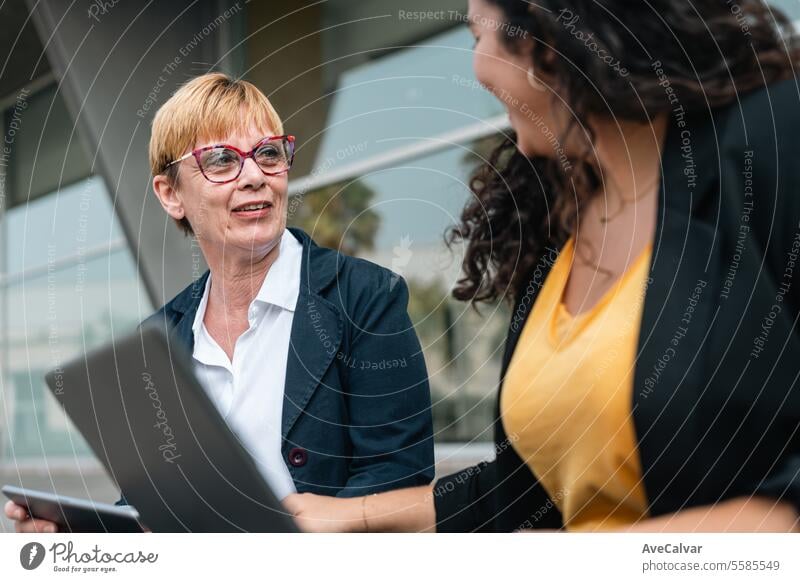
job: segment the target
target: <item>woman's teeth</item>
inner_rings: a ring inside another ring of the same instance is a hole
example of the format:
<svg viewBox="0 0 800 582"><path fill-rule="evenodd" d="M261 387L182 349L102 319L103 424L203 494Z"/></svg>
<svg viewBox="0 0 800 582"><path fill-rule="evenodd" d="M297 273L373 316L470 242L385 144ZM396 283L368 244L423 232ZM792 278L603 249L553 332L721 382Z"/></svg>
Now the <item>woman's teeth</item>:
<svg viewBox="0 0 800 582"><path fill-rule="evenodd" d="M263 209L272 206L268 203L260 203L258 204L254 204L242 207L233 211L237 212L250 211Z"/></svg>

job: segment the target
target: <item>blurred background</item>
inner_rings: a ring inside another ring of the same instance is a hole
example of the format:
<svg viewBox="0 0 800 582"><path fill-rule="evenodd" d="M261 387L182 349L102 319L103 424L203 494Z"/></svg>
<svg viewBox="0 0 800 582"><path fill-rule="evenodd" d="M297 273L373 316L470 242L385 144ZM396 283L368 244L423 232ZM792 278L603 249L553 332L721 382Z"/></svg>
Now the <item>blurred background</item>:
<svg viewBox="0 0 800 582"><path fill-rule="evenodd" d="M459 272L460 248L446 249L444 232L455 223L469 195L467 176L508 125L502 106L476 84L471 69L472 38L465 25L466 0L348 0L152 1L148 2L7 0L0 5L0 268L0 482L114 502L117 491L46 389L43 373L135 326L205 270L198 248L167 219L151 191L147 146L151 117L177 86L193 76L217 69L250 80L269 96L284 120L286 131L298 137L298 151L290 179L289 223L304 228L320 244L370 259L406 277L411 291L410 312L423 345L431 382L439 474L491 457L492 409L508 314L504 305L482 307L480 313L448 297ZM775 0L794 19L800 19L799 0ZM0 520L0 531L9 531L9 523Z"/></svg>

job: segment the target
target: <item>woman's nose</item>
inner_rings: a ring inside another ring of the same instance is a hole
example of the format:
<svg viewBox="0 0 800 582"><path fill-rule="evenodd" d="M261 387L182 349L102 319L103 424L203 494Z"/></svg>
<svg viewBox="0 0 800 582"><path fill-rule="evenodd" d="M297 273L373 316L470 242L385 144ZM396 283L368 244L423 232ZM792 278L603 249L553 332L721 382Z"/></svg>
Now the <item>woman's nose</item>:
<svg viewBox="0 0 800 582"><path fill-rule="evenodd" d="M240 187L249 186L254 189L258 189L265 183L266 177L256 163L252 158L246 158L239 178L239 183Z"/></svg>

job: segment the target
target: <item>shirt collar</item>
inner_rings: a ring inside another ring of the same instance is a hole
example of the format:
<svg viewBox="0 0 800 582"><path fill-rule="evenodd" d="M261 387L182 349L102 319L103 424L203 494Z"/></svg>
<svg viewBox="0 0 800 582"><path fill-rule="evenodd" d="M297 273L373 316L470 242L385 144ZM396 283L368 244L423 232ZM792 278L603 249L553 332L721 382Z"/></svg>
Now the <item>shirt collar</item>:
<svg viewBox="0 0 800 582"><path fill-rule="evenodd" d="M254 301L275 305L294 313L299 294L302 254L303 246L287 229L282 235L278 257L270 268L260 289Z"/></svg>
<svg viewBox="0 0 800 582"><path fill-rule="evenodd" d="M271 304L292 312L295 310L299 294L303 246L287 228L281 238L278 256L270 268L253 303ZM192 328L193 333L196 339L205 315L211 283L210 273L205 284L203 294L196 313Z"/></svg>

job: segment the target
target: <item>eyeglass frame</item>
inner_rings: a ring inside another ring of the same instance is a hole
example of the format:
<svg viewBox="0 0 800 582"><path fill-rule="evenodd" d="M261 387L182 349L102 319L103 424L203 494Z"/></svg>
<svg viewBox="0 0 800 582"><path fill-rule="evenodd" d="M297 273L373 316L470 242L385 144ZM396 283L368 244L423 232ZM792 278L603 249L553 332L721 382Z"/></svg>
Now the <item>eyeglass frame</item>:
<svg viewBox="0 0 800 582"><path fill-rule="evenodd" d="M252 159L261 172L267 176L276 176L288 173L292 166L295 153L295 135L284 135L265 137L258 142L250 152L245 152L234 146L226 144L217 144L198 148L171 162L165 166L165 170L173 165L181 162L191 157L195 158L197 165L205 179L216 184L225 184L236 180L240 177L244 164L247 159ZM240 167L235 177L222 181L212 180L207 176L200 160L200 155L204 152L217 148L224 148L232 150L238 154L240 162ZM289 159L287 168L278 172L268 172L263 169L255 159L254 155L256 151L263 143L278 139L285 140L292 144L291 149L291 156Z"/></svg>

